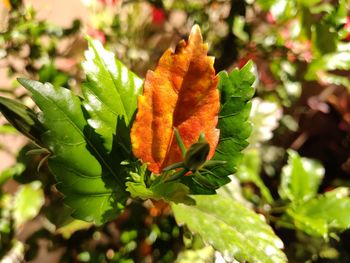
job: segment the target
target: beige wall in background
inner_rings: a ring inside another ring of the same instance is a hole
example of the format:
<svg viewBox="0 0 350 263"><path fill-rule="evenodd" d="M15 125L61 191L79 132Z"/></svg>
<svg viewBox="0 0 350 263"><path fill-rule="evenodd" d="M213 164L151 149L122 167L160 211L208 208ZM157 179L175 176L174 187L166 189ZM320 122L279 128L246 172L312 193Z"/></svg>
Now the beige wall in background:
<svg viewBox="0 0 350 263"><path fill-rule="evenodd" d="M74 19L79 19L86 23L88 12L87 8L83 4L81 0L25 0L24 2L27 4L31 4L37 11L37 15L38 19L45 19L51 22L59 25L65 27L70 26Z"/></svg>

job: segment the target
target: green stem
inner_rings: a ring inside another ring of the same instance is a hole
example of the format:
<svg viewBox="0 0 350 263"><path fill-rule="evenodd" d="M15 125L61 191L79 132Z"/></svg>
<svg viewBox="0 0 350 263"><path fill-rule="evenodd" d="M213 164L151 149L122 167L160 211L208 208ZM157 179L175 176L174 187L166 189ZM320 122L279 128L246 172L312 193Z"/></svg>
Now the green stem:
<svg viewBox="0 0 350 263"><path fill-rule="evenodd" d="M166 179L166 182L174 181L184 176L188 171L187 169L183 169L179 171L170 176Z"/></svg>
<svg viewBox="0 0 350 263"><path fill-rule="evenodd" d="M175 137L178 145L180 149L181 153L183 157L184 158L186 154L186 150L187 151L185 146L179 133L177 129L178 128L174 128Z"/></svg>

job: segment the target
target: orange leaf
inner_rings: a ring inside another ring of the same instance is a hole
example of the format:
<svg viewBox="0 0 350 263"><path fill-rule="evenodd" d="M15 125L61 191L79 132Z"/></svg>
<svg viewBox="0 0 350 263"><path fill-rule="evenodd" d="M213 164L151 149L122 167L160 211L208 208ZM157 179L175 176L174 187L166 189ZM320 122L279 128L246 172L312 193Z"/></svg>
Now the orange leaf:
<svg viewBox="0 0 350 263"><path fill-rule="evenodd" d="M215 128L217 124L220 105L219 94L217 87L218 79L213 68L214 58L207 56L208 46L204 43L198 26L193 26L188 41L181 41L177 46L174 53L170 48L163 54L155 71L148 71L146 76L143 95L138 97L138 111L131 132L131 139L134 156L149 164L148 169L155 173L160 173L164 167L183 160L174 135L174 126L178 129L184 143L187 148L198 140L199 135L203 132L210 146L209 159L213 156L219 137L219 130Z"/></svg>

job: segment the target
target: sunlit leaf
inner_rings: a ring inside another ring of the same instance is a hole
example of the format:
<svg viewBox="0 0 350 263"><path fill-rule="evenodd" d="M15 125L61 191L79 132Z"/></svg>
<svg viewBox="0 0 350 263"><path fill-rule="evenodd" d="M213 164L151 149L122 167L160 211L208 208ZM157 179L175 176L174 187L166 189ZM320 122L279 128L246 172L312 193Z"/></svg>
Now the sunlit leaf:
<svg viewBox="0 0 350 263"><path fill-rule="evenodd" d="M289 150L288 152L289 156L287 165L283 167L282 171L281 184L279 191L281 197L286 198L294 202L305 201L313 197L317 194L318 188L324 175L324 169L322 165L318 162L314 160L306 158L301 158L295 151Z"/></svg>
<svg viewBox="0 0 350 263"><path fill-rule="evenodd" d="M31 80L19 79L20 83L32 93L33 99L42 111L42 123L48 131L42 138L44 145L51 150L53 154L49 159L49 166L58 181L57 187L65 196L64 202L74 209L73 216L86 221L90 221L100 224L113 218L119 213L127 196L124 187L124 175L119 163L113 161L109 155L103 147L100 137L96 135L86 121L80 98L67 89L61 88Z"/></svg>
<svg viewBox="0 0 350 263"><path fill-rule="evenodd" d="M13 126L4 124L5 125L1 125L0 128L0 134L14 134L18 133L16 129Z"/></svg>
<svg viewBox="0 0 350 263"><path fill-rule="evenodd" d="M322 81L322 77L323 72L331 71L336 70L350 70L350 50L340 50L337 52L326 54L317 59L313 60L312 63L309 64L305 77L308 80L317 80L321 78ZM339 76L338 80L333 78L333 80L337 80L338 82L342 79ZM327 81L327 79L323 80L323 81ZM340 81L344 83L344 80Z"/></svg>
<svg viewBox="0 0 350 263"><path fill-rule="evenodd" d="M65 239L69 239L72 234L79 230L84 230L90 228L92 224L84 221L78 220L73 220L67 224L57 229L56 232L57 233L61 234Z"/></svg>
<svg viewBox="0 0 350 263"><path fill-rule="evenodd" d="M87 80L82 86L83 95L85 99L83 103L90 116L88 122L103 138L105 147L110 151L112 147L114 136L119 136L117 126L118 119L122 118L126 126L129 126L135 112L137 105L137 98L142 86L142 80L126 68L120 61L116 59L113 53L104 49L101 43L96 40L88 39L89 45L89 50L85 52L85 60L82 64ZM124 147L129 147L128 140L123 140ZM129 131L126 133L129 135Z"/></svg>
<svg viewBox="0 0 350 263"><path fill-rule="evenodd" d="M295 207L292 207L287 210L288 215L292 217L294 223L297 228L313 236L319 236L327 238L331 232L337 232L345 230L350 227L350 206L349 189L343 188L339 188L327 193L326 194L310 200Z"/></svg>
<svg viewBox="0 0 350 263"><path fill-rule="evenodd" d="M171 201L177 203L194 204L194 200L188 196L191 190L185 185L178 182L155 183L149 187L147 187L141 182L137 183L131 182L127 182L126 184L128 192L130 192L132 197L136 198L140 198L145 200L148 199L153 199L158 200L162 199L169 202Z"/></svg>
<svg viewBox="0 0 350 263"><path fill-rule="evenodd" d="M194 263L198 262L203 263L212 263L214 260L214 249L210 246L206 246L206 247L199 249L193 250L185 250L180 253L176 259L175 263Z"/></svg>
<svg viewBox="0 0 350 263"><path fill-rule="evenodd" d="M13 216L17 227L21 226L25 222L34 218L39 212L41 208L44 203L44 194L40 181L34 181L29 184L22 185L15 195L13 207Z"/></svg>
<svg viewBox="0 0 350 263"><path fill-rule="evenodd" d="M160 173L162 169L171 164L182 161L180 150L174 137L174 128L177 128L187 148L198 140L199 135L203 132L210 146L209 158L213 157L219 136L219 131L215 127L218 120L217 115L220 107L219 94L216 88L217 80L213 66L213 58L207 56L207 45L203 43L202 37L198 26L194 26L187 42L181 40L174 52L169 49L162 56L156 69L147 73L144 88L144 94L138 98L138 110L131 134L132 145L134 154L144 162L149 164L148 169L155 173Z"/></svg>
<svg viewBox="0 0 350 263"><path fill-rule="evenodd" d="M176 220L179 224L186 224L189 229L193 232L201 235L204 241L209 244L222 253L225 258L230 257L242 262L263 262L270 263L286 262L286 258L281 249L283 245L282 241L276 236L270 226L258 215L238 202L231 199L213 195L214 196L195 196L196 206L187 206L183 204L173 205L172 206Z"/></svg>

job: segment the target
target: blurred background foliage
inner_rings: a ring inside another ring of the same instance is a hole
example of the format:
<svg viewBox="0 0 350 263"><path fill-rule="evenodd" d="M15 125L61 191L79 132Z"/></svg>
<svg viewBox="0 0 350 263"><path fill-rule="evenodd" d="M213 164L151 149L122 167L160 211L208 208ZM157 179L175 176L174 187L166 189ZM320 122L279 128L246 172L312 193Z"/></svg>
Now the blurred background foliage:
<svg viewBox="0 0 350 263"><path fill-rule="evenodd" d="M209 45L210 55L215 56L215 67L217 71L243 66L250 59L256 64L256 94L252 105L251 117L253 132L238 171L227 190L235 198L265 216L284 243L285 251L290 262L350 262L350 232L346 231L339 235L328 235L312 219L311 209L285 209L282 200L299 198L285 187L294 172L305 177L313 173L313 195L326 192L332 195L337 187L350 187L350 3L346 0L156 0L143 1L123 0L80 0L86 11L84 19L71 21L71 25L64 27L37 17L37 11L29 1L15 0L2 0L0 12L0 66L5 75L0 86L1 95L20 100L28 106L33 107L32 101L15 81L15 77L27 77L73 89L79 86L82 76L80 65L86 45L84 33L98 39L114 52L119 59L140 76L144 77L148 69L153 69L160 56L169 46L173 48L180 39L186 38L193 24L200 24L204 38ZM71 218L69 209L62 204L62 199L54 185L54 180L45 163L45 153L39 156L25 154L34 147L25 141L17 148L10 142L20 135L1 119L0 134L0 150L15 159L15 164L4 161L0 175L0 258L5 262L44 262L102 262L224 262L222 255L204 244L199 237L191 235L188 229L176 225L169 206L162 202L130 202L125 212L114 221L99 227ZM307 226L300 223L296 218L307 215L311 218ZM318 209L330 209L319 197ZM323 227L331 227L331 223L325 222ZM54 12L66 12L62 9Z"/></svg>

